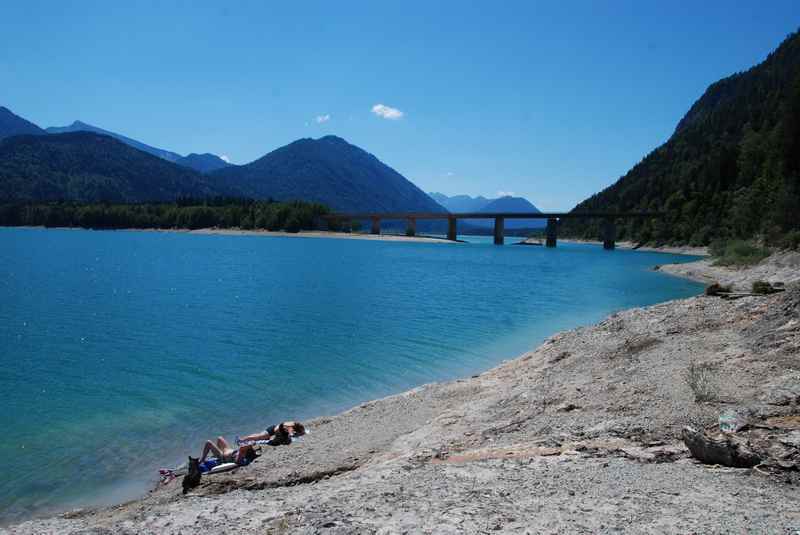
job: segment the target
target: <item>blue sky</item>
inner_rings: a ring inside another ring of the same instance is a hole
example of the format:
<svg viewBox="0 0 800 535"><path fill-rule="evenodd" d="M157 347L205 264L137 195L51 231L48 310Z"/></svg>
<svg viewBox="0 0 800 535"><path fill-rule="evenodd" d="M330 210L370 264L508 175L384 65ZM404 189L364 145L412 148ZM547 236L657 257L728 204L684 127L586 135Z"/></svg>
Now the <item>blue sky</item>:
<svg viewBox="0 0 800 535"><path fill-rule="evenodd" d="M640 1L524 2L262 2L120 2L3 0L0 4L0 103L43 127L65 125L77 119L177 152L215 152L243 164L298 138L336 134L368 150L427 191L493 196L502 191L526 196L542 209L566 209L616 180L653 148L665 141L689 106L713 81L756 64L800 25L800 5L795 1L741 2L646 2Z"/></svg>

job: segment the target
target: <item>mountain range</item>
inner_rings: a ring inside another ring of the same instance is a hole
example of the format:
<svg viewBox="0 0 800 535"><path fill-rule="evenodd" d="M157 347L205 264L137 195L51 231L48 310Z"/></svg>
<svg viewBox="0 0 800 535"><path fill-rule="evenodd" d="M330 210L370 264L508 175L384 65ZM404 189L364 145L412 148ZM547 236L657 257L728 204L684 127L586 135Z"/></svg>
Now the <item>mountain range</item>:
<svg viewBox="0 0 800 535"><path fill-rule="evenodd" d="M461 194L452 196L448 196L438 192L429 192L429 196L449 211L454 213L463 212L478 212L492 200L482 196L472 197L468 195Z"/></svg>
<svg viewBox="0 0 800 535"><path fill-rule="evenodd" d="M619 238L645 242L705 245L718 238L762 238L768 243L800 245L800 34L794 32L760 64L711 84L679 122L670 138L609 187L578 204L573 211L663 211L665 217L619 221ZM536 210L519 198L492 199L434 195L442 205L372 155L336 136L298 140L246 165L214 168L213 154L185 156L205 173L179 165L180 155L145 145L134 148L134 141L106 131L88 132L86 123L73 123L74 133L49 134L5 108L0 108L0 198L19 200L55 199L136 201L170 199L183 196L231 195L261 199L322 201L335 210L374 211L486 211L501 210ZM599 233L599 221L569 220L562 222L563 234L596 237Z"/></svg>
<svg viewBox="0 0 800 535"><path fill-rule="evenodd" d="M220 157L211 153L199 154L192 153L184 157L179 154L165 149L157 148L117 133L113 132L79 121L75 121L71 124L63 127L49 127L44 130L50 134L57 134L84 131L92 132L111 136L128 145L173 163L194 169L202 173L210 172L230 165Z"/></svg>
<svg viewBox="0 0 800 535"><path fill-rule="evenodd" d="M540 211L535 205L523 197L507 196L492 199L481 196L473 197L465 195L448 196L438 192L430 192L430 196L449 211L454 213L463 212L474 212L495 213L499 212L516 213L527 213L534 212L539 213ZM506 229L533 229L546 227L546 221L542 219L519 220L515 219L506 219L505 224ZM486 229L494 226L494 220L469 220L464 222L471 226Z"/></svg>
<svg viewBox="0 0 800 535"><path fill-rule="evenodd" d="M79 121L67 127L43 129L0 107L0 126L3 137L0 141L0 200L18 202L65 200L88 202L106 201L121 202L165 201L185 197L202 198L212 196L240 197L258 199L318 201L337 211L411 211L446 212L443 208L407 179L372 155L336 136L328 136L318 139L301 139L275 150L248 164L240 166L231 165L212 154L191 154L185 157Z"/></svg>
<svg viewBox="0 0 800 535"><path fill-rule="evenodd" d="M641 242L707 244L715 239L762 237L769 243L790 246L800 243L800 33L794 32L761 63L744 72L734 74L710 85L679 122L669 140L649 154L611 186L578 204L573 211L666 211L666 216L660 219L618 222L620 237ZM599 236L599 221L566 220L561 227L565 233L593 237Z"/></svg>

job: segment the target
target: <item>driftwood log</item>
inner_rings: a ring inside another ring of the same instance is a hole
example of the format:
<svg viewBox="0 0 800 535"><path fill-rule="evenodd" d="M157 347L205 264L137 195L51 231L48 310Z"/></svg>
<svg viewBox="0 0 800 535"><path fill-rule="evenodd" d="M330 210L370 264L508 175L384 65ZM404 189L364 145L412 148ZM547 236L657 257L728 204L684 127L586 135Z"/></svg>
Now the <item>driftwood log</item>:
<svg viewBox="0 0 800 535"><path fill-rule="evenodd" d="M699 431L687 426L683 429L682 437L685 444L695 458L706 464L714 464L732 467L749 468L760 464L762 460L759 455L752 451L745 441L738 436L721 434L712 437L701 430Z"/></svg>

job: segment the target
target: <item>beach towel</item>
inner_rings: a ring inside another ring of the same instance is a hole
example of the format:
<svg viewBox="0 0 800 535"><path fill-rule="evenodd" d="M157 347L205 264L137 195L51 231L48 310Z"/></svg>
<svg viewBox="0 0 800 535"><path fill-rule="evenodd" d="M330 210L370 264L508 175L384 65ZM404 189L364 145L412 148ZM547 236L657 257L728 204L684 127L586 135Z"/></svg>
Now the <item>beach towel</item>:
<svg viewBox="0 0 800 535"><path fill-rule="evenodd" d="M211 457L199 465L201 474L214 474L231 470L240 466L245 466L251 463L246 463L241 465L234 462L223 462L217 458ZM165 468L159 469L160 483L165 484L173 480L184 475L188 472L188 468L186 464L173 469Z"/></svg>

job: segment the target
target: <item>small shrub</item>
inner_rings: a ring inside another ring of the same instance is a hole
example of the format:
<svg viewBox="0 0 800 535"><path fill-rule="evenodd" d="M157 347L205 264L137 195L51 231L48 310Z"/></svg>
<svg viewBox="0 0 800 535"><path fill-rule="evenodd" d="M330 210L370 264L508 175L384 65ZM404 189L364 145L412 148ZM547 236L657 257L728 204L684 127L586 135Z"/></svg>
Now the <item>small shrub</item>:
<svg viewBox="0 0 800 535"><path fill-rule="evenodd" d="M785 234L780 242L780 246L785 249L796 250L800 249L800 231L792 231Z"/></svg>
<svg viewBox="0 0 800 535"><path fill-rule="evenodd" d="M765 281L757 280L752 283L752 293L760 295L766 295L778 292L771 283Z"/></svg>
<svg viewBox="0 0 800 535"><path fill-rule="evenodd" d="M693 393L696 402L709 402L719 400L718 390L718 386L713 368L707 364L698 364L692 360L685 374L685 381Z"/></svg>
<svg viewBox="0 0 800 535"><path fill-rule="evenodd" d="M747 241L741 240L719 240L712 243L709 247L709 252L714 259L714 265L721 266L747 266L756 264L771 254L770 250Z"/></svg>

